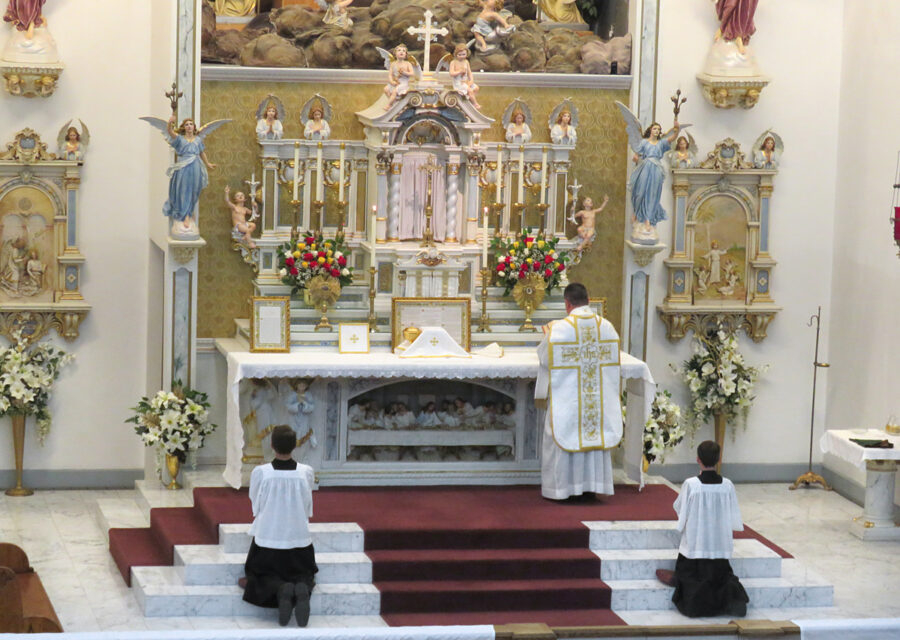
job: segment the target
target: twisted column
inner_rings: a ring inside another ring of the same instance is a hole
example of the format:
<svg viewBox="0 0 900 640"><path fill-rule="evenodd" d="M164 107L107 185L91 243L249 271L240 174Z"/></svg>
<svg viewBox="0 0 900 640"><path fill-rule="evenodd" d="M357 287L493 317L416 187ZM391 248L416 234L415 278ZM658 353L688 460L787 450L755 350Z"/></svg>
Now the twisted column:
<svg viewBox="0 0 900 640"><path fill-rule="evenodd" d="M446 231L444 240L450 242L456 242L457 216L458 184L459 164L448 164L448 170L446 194Z"/></svg>
<svg viewBox="0 0 900 640"><path fill-rule="evenodd" d="M387 241L399 241L400 209L400 174L403 163L393 163L391 167L390 184L390 194L387 225Z"/></svg>

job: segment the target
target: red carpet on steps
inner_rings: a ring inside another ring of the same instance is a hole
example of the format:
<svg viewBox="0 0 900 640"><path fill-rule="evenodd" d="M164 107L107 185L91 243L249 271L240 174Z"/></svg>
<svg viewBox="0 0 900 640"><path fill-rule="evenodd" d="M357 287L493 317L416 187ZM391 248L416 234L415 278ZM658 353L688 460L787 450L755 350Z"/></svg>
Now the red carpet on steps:
<svg viewBox="0 0 900 640"><path fill-rule="evenodd" d="M600 578L600 559L589 550L589 533L582 520L672 520L675 492L662 485L649 485L640 493L635 486L617 486L615 494L590 503L559 503L542 499L537 486L479 487L325 487L314 493L314 522L356 522L364 529L365 549L373 564L373 581L381 593L381 615L390 625L544 622L552 626L624 624L609 608L610 590ZM194 489L194 507L152 509L150 529L110 529L110 552L128 584L131 566L171 564L175 544L218 544L218 524L251 522L251 511L246 489L204 488ZM738 536L757 538L786 558L790 555L749 529Z"/></svg>

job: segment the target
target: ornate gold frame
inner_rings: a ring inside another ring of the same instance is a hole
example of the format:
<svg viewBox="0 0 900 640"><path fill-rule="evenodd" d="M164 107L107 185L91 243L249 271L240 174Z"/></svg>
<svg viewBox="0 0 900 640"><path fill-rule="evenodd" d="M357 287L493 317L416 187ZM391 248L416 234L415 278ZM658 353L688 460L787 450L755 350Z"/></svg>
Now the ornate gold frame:
<svg viewBox="0 0 900 640"><path fill-rule="evenodd" d="M250 345L249 351L256 353L286 353L290 351L290 297L269 297L255 296L250 299L251 304L249 341ZM263 307L280 307L282 319L282 333L280 342L275 346L258 346L256 333L258 321L258 311Z"/></svg>
<svg viewBox="0 0 900 640"><path fill-rule="evenodd" d="M420 297L396 297L392 299L391 318L391 341L392 349L403 341L401 333L401 316L404 306L428 304L440 306L444 309L442 316L448 313L462 313L461 318L464 336L451 336L463 346L467 352L471 349L471 299L467 297L449 298L442 297L438 298Z"/></svg>

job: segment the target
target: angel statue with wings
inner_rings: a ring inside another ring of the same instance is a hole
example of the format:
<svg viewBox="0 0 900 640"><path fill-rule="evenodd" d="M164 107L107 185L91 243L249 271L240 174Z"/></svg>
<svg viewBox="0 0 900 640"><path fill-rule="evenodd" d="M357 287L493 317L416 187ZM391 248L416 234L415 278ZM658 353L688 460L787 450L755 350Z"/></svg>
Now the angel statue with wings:
<svg viewBox="0 0 900 640"><path fill-rule="evenodd" d="M80 162L84 160L85 154L90 141L90 133L83 121L79 120L81 131L73 124L74 120L70 120L61 128L57 137L58 149L58 158L62 160L72 160Z"/></svg>
<svg viewBox="0 0 900 640"><path fill-rule="evenodd" d="M140 117L162 132L167 142L175 151L177 158L167 171L170 180L169 185L168 198L163 207L163 214L171 219L171 233L176 236L194 236L199 234L194 214L201 192L208 184L208 169L214 169L216 165L210 163L205 154L204 139L212 132L230 119L215 120L198 129L192 118L185 118L179 127L175 126L176 119L174 114L166 121L153 117Z"/></svg>
<svg viewBox="0 0 900 640"><path fill-rule="evenodd" d="M632 174L629 187L633 212L632 217L633 228L631 240L638 244L657 244L658 238L655 225L668 217L660 202L666 170L662 160L681 129L676 116L671 130L663 134L661 124L654 122L642 132L638 118L621 102L615 101L625 120L629 144L634 151L633 160L637 165Z"/></svg>
<svg viewBox="0 0 900 640"><path fill-rule="evenodd" d="M418 78L421 74L421 69L415 59L410 57L406 45L400 44L395 47L393 55L388 51L378 47L376 49L385 61L385 68L389 70L388 84L383 89L389 100L383 109L389 110L398 98L408 93L410 85L410 79L413 75Z"/></svg>
<svg viewBox="0 0 900 640"><path fill-rule="evenodd" d="M761 169L777 169L784 146L781 137L772 130L767 130L758 138L754 144L753 159L754 167Z"/></svg>

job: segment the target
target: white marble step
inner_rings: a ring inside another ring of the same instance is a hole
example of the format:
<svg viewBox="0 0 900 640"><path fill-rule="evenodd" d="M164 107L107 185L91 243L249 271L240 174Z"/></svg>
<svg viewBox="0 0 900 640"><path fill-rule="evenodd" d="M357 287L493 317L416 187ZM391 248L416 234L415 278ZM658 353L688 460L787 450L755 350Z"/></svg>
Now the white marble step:
<svg viewBox="0 0 900 640"><path fill-rule="evenodd" d="M310 523L309 528L317 556L321 553L339 553L362 552L364 547L363 529L354 523ZM251 537L249 533L250 524L219 524L219 545L223 553L230 554L238 553L246 555L250 547Z"/></svg>
<svg viewBox="0 0 900 640"><path fill-rule="evenodd" d="M677 528L677 521L587 521L583 523L590 529L589 547L593 550L610 549L677 549L680 542L680 534Z"/></svg>
<svg viewBox="0 0 900 640"><path fill-rule="evenodd" d="M146 617L237 616L253 616L259 614L259 608L242 601L243 590L238 585L184 585L176 567L132 567L132 586L138 605ZM360 616L378 615L380 610L380 594L372 584L317 584L311 597L311 614L316 615L347 615Z"/></svg>
<svg viewBox="0 0 900 640"><path fill-rule="evenodd" d="M655 580L655 570L660 569L674 569L678 552L677 548L654 549L598 549L593 551L601 560L601 577L604 581L617 580ZM782 557L756 539L735 539L734 544L734 552L730 563L736 575L741 579L750 578L779 577L781 573Z"/></svg>
<svg viewBox="0 0 900 640"><path fill-rule="evenodd" d="M752 578L740 579L750 599L749 606L755 609L762 608L788 608L827 607L833 605L833 587L817 574L804 567L796 560L783 560L781 577ZM611 610L670 610L676 608L671 600L673 589L664 585L655 579L649 580L606 580L612 590L611 601Z"/></svg>
<svg viewBox="0 0 900 640"><path fill-rule="evenodd" d="M174 557L175 566L185 585L235 585L240 577L244 576L244 565L247 553L224 553L222 546L208 545L176 545ZM315 578L318 584L354 583L372 583L372 565L370 560L363 552L316 552L316 563L320 569Z"/></svg>

